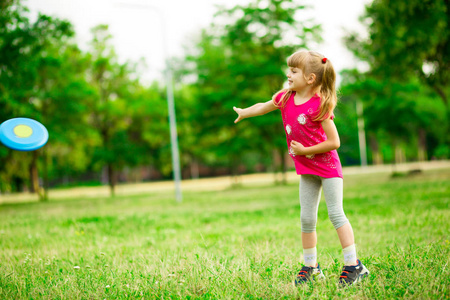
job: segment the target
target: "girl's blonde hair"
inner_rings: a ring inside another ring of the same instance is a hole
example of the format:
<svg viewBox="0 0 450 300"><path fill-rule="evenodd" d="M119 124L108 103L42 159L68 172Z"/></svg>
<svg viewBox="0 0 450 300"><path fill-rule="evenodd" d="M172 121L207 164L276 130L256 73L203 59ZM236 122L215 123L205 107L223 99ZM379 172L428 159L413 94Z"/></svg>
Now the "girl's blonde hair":
<svg viewBox="0 0 450 300"><path fill-rule="evenodd" d="M313 84L313 88L320 86L320 90L321 104L319 108L319 111L314 121L322 121L330 117L337 104L337 95L335 86L336 76L332 63L322 55L316 52L312 51L301 50L288 57L287 62L288 66L301 69L306 80L308 75L312 73L315 74L316 78ZM285 92L281 100L277 104L274 100L276 106L280 107L284 107L286 103L294 92L294 91L288 89L284 89L276 94L274 98L280 93Z"/></svg>

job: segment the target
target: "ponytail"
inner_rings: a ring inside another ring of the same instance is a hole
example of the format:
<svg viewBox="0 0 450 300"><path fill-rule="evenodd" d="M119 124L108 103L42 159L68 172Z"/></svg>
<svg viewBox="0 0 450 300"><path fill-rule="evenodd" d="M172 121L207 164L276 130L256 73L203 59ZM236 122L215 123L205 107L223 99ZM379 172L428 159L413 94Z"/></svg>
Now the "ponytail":
<svg viewBox="0 0 450 300"><path fill-rule="evenodd" d="M323 72L320 85L320 91L321 103L318 114L314 121L322 121L332 116L333 111L337 104L337 96L335 84L336 80L336 75L333 67L330 61L325 58L322 60L323 64Z"/></svg>

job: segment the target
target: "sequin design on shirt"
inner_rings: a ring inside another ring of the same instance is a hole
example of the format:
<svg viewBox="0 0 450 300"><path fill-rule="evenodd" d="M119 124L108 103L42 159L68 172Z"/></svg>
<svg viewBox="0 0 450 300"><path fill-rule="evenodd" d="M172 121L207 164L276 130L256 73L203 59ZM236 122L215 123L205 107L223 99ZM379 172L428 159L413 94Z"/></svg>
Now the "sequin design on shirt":
<svg viewBox="0 0 450 300"><path fill-rule="evenodd" d="M327 166L327 167L332 169L336 169L336 166L333 159L332 155L329 153L324 153L321 158L321 162Z"/></svg>
<svg viewBox="0 0 450 300"><path fill-rule="evenodd" d="M315 155L313 153L312 157L304 156L307 158L311 159L311 162L315 165L317 166L324 165L331 169L336 169L337 167L331 154L329 153L322 153Z"/></svg>
<svg viewBox="0 0 450 300"><path fill-rule="evenodd" d="M306 115L302 113L302 114L299 115L297 119L298 121L301 125L305 125L307 121Z"/></svg>
<svg viewBox="0 0 450 300"><path fill-rule="evenodd" d="M289 136L291 134L292 130L290 125L286 125L286 131L288 134Z"/></svg>

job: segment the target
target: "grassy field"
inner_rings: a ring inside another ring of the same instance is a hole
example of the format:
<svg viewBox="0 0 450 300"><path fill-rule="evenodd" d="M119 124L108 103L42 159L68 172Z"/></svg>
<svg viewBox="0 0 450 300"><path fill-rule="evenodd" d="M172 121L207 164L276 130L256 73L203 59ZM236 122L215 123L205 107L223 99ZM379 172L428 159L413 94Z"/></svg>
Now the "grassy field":
<svg viewBox="0 0 450 300"><path fill-rule="evenodd" d="M327 216L326 206L323 200L320 205L318 227L318 259L328 280L299 288L294 287L292 283L301 266L300 215L297 184L244 187L217 192L185 192L183 204L176 204L171 193L163 193L90 199L55 199L47 203L4 204L0 206L0 299L273 299L303 299L309 297L322 299L392 299L396 298L417 299L450 299L450 169L445 169L408 176L391 178L390 174L354 175L345 177L344 208L354 229L359 257L371 272L370 276L358 286L343 289L336 286L342 265L342 255L337 236Z"/></svg>

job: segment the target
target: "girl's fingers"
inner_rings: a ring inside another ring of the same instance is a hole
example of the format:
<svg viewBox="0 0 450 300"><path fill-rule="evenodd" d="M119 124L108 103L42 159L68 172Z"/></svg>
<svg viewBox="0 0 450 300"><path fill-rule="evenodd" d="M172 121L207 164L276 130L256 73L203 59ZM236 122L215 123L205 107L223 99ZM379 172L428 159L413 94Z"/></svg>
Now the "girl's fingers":
<svg viewBox="0 0 450 300"><path fill-rule="evenodd" d="M239 109L234 106L233 109L239 116L238 117L234 122L235 123L239 122L241 120L241 116L239 114L239 110L238 112Z"/></svg>

